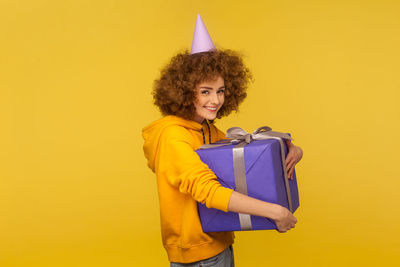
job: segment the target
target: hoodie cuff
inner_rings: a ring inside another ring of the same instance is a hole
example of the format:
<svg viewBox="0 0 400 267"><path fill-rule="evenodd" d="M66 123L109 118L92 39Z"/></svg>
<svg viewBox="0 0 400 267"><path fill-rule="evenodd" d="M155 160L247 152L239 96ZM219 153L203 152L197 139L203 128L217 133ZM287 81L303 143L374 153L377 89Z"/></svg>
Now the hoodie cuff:
<svg viewBox="0 0 400 267"><path fill-rule="evenodd" d="M228 212L228 206L230 198L233 192L233 189L222 187L224 186L219 186L221 187L218 187L214 194L211 202L210 205L211 208L215 208L221 210L225 212Z"/></svg>

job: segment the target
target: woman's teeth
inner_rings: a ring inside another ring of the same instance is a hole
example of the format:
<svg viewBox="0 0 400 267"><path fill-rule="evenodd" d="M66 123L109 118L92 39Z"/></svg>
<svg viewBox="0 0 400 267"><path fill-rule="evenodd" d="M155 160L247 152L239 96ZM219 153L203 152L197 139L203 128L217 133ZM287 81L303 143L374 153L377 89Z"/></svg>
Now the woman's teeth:
<svg viewBox="0 0 400 267"><path fill-rule="evenodd" d="M215 107L204 107L207 109L211 111L216 111L217 108Z"/></svg>

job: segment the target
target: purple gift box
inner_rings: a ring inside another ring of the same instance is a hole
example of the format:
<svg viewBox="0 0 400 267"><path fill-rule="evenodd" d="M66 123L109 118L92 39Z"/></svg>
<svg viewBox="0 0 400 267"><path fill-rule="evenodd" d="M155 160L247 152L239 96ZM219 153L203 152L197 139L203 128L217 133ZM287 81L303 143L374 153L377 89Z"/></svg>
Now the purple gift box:
<svg viewBox="0 0 400 267"><path fill-rule="evenodd" d="M245 183L247 187L247 194L251 197L259 199L268 202L275 203L290 209L290 205L293 213L298 208L299 203L298 191L295 170L293 173L293 180L289 179L286 185L284 172L282 164L281 145L283 145L284 152L286 157L288 150L286 143L277 139L268 139L264 140L251 140L251 142L244 145L244 161ZM273 220L265 217L226 212L212 208L208 208L204 205L198 202L198 209L204 233L205 232L257 230L277 229L276 225ZM218 179L222 186L239 191L235 182L234 149L237 144L229 144L227 145L204 148L196 150L202 161L217 175ZM243 227L242 216L247 216L249 226ZM287 192L287 187L289 187L289 195ZM291 197L291 205L288 203Z"/></svg>

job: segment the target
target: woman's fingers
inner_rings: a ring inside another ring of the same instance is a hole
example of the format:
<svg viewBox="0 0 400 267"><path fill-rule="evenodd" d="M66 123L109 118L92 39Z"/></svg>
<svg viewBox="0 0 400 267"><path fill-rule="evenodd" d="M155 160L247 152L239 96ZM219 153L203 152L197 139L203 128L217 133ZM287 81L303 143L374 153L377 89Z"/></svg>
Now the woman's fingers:
<svg viewBox="0 0 400 267"><path fill-rule="evenodd" d="M287 167L288 172L290 168L291 170L295 165L296 162L294 160L290 162L287 166Z"/></svg>
<svg viewBox="0 0 400 267"><path fill-rule="evenodd" d="M291 154L289 154L286 159L286 162L285 160L287 167L289 163L293 161L294 161L294 156Z"/></svg>
<svg viewBox="0 0 400 267"><path fill-rule="evenodd" d="M290 180L293 172L293 168L288 168L287 171L288 177Z"/></svg>
<svg viewBox="0 0 400 267"><path fill-rule="evenodd" d="M290 169L289 174L288 172L288 176L290 179L294 179L292 177L293 169Z"/></svg>
<svg viewBox="0 0 400 267"><path fill-rule="evenodd" d="M295 163L293 157L292 159L291 157L287 163L286 167L289 179L290 177L291 179L291 173L293 172L293 168L294 164Z"/></svg>
<svg viewBox="0 0 400 267"><path fill-rule="evenodd" d="M288 166L287 164L287 169L288 177L292 179L293 179L293 177L294 167L296 163L295 161L291 161L289 164Z"/></svg>
<svg viewBox="0 0 400 267"><path fill-rule="evenodd" d="M295 148L291 148L287 156L285 161L286 163L286 167L289 179L293 179L294 166L295 166L297 162L301 159L302 155L302 150L299 148L293 147ZM287 140L285 141L289 141L291 140ZM287 142L288 144L291 142Z"/></svg>
<svg viewBox="0 0 400 267"><path fill-rule="evenodd" d="M294 168L292 168L289 176L290 176L290 179L293 180L293 176Z"/></svg>

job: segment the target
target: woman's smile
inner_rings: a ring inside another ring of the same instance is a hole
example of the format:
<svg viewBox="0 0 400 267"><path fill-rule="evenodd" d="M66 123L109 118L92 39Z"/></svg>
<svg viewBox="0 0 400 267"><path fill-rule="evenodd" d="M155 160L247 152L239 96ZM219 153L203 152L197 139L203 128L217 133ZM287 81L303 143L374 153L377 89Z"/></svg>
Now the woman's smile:
<svg viewBox="0 0 400 267"><path fill-rule="evenodd" d="M216 112L217 111L217 107L216 106L212 107L207 106L205 107L208 111L212 112Z"/></svg>

